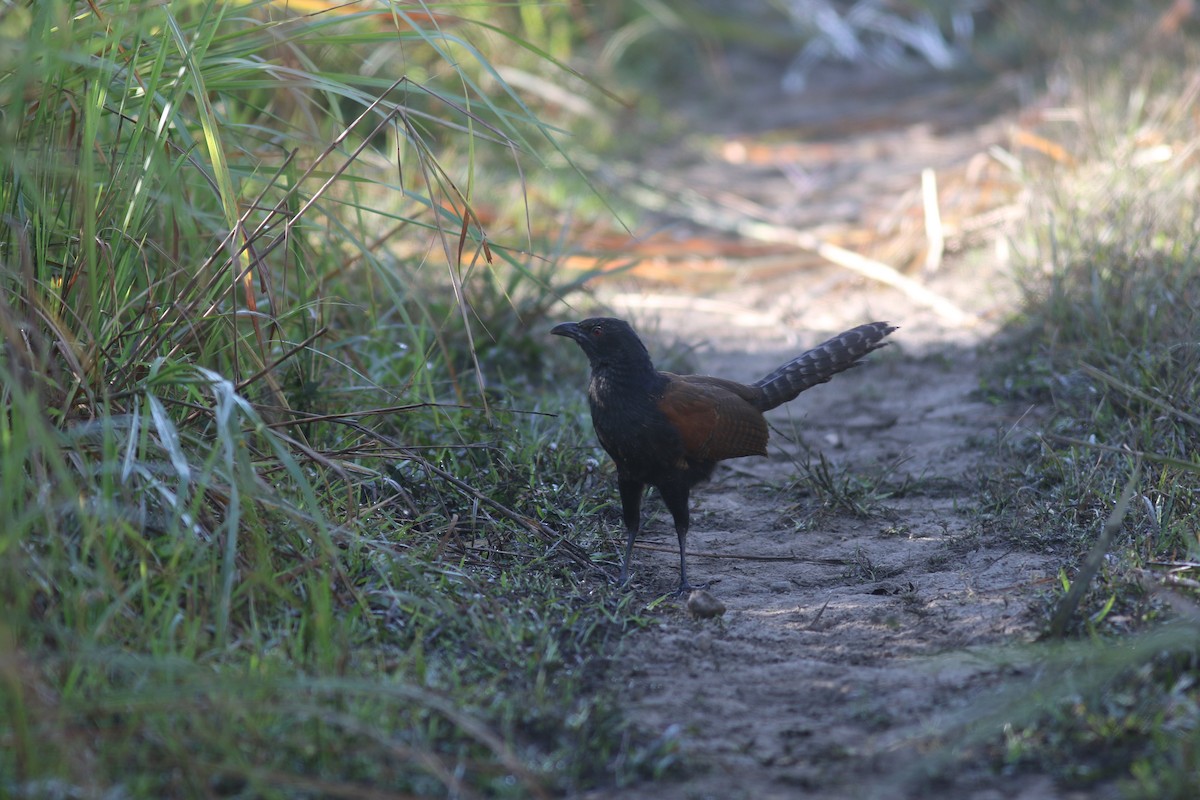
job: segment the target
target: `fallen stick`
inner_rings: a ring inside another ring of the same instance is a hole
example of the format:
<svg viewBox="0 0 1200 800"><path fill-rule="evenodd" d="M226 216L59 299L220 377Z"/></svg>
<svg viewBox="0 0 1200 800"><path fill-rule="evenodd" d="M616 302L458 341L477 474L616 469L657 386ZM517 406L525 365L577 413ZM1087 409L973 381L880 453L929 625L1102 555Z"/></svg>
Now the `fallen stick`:
<svg viewBox="0 0 1200 800"><path fill-rule="evenodd" d="M912 300L933 310L947 322L955 326L968 327L979 323L977 316L960 308L951 301L901 273L889 265L866 257L821 239L814 234L765 223L747 221L736 225L736 233L765 242L786 243L816 254L836 265L901 291Z"/></svg>
<svg viewBox="0 0 1200 800"><path fill-rule="evenodd" d="M836 265L899 290L915 302L928 307L954 327L968 327L978 324L978 317L888 265L853 252L824 240L810 232L754 220L743 215L726 213L709 200L693 190L672 192L668 189L649 185L651 176L641 174L641 185L626 186L624 192L628 198L646 208L682 217L694 223L762 242L785 244L813 253Z"/></svg>
<svg viewBox="0 0 1200 800"><path fill-rule="evenodd" d="M845 559L823 558L816 558L790 555L784 556L755 555L745 554L726 554L701 551L697 552L689 549L687 555L691 557L715 559L758 561L763 562L803 562L839 566L850 565L852 561ZM678 553L678 548L661 546L636 541L634 545L637 549L655 552L672 553Z"/></svg>

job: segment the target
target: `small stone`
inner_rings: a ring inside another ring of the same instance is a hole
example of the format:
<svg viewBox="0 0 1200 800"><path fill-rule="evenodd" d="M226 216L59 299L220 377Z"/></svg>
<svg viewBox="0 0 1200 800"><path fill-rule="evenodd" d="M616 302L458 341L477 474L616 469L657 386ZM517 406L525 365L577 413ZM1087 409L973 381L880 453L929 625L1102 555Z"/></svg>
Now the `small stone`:
<svg viewBox="0 0 1200 800"><path fill-rule="evenodd" d="M695 618L704 619L722 616L726 611L726 606L719 600L708 592L703 590L693 590L688 597L686 605L688 609Z"/></svg>

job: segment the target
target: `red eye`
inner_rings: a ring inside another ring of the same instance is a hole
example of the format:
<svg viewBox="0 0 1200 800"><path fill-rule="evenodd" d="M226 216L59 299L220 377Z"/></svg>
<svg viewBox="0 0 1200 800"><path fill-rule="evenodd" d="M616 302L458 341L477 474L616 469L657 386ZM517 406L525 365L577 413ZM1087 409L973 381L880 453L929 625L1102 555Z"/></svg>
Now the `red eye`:
<svg viewBox="0 0 1200 800"><path fill-rule="evenodd" d="M593 337L598 337L602 335L604 331L602 326L597 325L592 328L590 332Z"/></svg>

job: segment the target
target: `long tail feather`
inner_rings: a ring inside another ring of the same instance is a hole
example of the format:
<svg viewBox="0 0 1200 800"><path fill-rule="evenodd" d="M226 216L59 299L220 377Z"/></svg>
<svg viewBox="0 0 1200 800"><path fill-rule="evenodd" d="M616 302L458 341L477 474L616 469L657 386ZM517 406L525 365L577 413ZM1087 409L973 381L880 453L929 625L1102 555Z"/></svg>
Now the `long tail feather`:
<svg viewBox="0 0 1200 800"><path fill-rule="evenodd" d="M804 390L828 381L838 373L859 365L867 354L886 345L883 339L897 328L884 322L873 322L845 331L793 359L754 384L763 390L758 407L763 411L769 410L793 399Z"/></svg>

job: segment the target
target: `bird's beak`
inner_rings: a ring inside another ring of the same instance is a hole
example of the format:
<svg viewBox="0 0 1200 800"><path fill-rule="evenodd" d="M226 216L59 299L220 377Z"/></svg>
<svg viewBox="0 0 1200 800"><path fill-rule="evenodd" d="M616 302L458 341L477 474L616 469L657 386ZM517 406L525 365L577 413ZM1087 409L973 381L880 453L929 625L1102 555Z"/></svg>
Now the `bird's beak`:
<svg viewBox="0 0 1200 800"><path fill-rule="evenodd" d="M557 335L579 340L580 336L580 329L577 323L571 322L566 322L555 326L550 332L553 335Z"/></svg>

